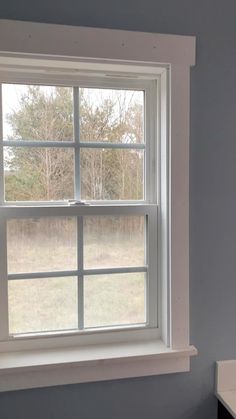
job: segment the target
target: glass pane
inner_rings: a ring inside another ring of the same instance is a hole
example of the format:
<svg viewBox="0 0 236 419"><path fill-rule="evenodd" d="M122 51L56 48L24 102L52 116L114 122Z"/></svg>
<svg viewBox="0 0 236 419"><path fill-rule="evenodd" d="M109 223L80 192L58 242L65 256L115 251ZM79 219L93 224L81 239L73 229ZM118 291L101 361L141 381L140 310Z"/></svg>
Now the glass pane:
<svg viewBox="0 0 236 419"><path fill-rule="evenodd" d="M88 216L84 218L84 260L85 268L121 267L136 266L141 266L145 265L145 217L141 216L95 216L97 217Z"/></svg>
<svg viewBox="0 0 236 419"><path fill-rule="evenodd" d="M39 86L31 85L3 84L3 135L5 140L9 140L54 141L69 141L73 140L73 91L71 87Z"/></svg>
<svg viewBox="0 0 236 419"><path fill-rule="evenodd" d="M6 201L45 201L70 199L74 199L74 150L62 148L41 148L35 147L31 148L25 147L6 147L4 150L4 164L5 186L5 197Z"/></svg>
<svg viewBox="0 0 236 419"><path fill-rule="evenodd" d="M105 89L89 88L80 88L80 129L81 141L124 143L144 143L144 91Z"/></svg>
<svg viewBox="0 0 236 419"><path fill-rule="evenodd" d="M87 200L140 200L144 199L144 153L142 150L106 149L81 149L81 170L82 192L82 199Z"/></svg>
<svg viewBox="0 0 236 419"><path fill-rule="evenodd" d="M49 217L47 218L17 219L9 220L7 224L7 239L8 261L8 269L9 273L44 272L63 270L61 271L77 269L77 249L76 218L62 217Z"/></svg>
<svg viewBox="0 0 236 419"><path fill-rule="evenodd" d="M124 274L100 275L85 277L84 284L84 296L85 310L84 315L85 327L111 326L129 324L145 323L146 319L145 308L145 273L128 273Z"/></svg>
<svg viewBox="0 0 236 419"><path fill-rule="evenodd" d="M64 278L48 278L20 280L10 280L8 284L9 300L9 328L10 334L59 330L74 329L78 327L77 291L77 278L70 277Z"/></svg>

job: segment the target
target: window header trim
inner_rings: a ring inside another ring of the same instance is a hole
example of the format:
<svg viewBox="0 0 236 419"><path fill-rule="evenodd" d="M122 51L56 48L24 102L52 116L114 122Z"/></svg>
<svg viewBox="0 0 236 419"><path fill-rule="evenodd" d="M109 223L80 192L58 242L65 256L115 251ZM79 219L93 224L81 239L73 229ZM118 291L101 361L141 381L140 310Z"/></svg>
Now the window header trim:
<svg viewBox="0 0 236 419"><path fill-rule="evenodd" d="M172 64L192 66L195 64L195 37L191 36L171 35L107 29L80 27L41 23L4 20L0 21L0 51L13 53L49 55L66 59L69 57L81 57L84 59L102 60L100 59L135 61L143 61L143 64L152 63Z"/></svg>

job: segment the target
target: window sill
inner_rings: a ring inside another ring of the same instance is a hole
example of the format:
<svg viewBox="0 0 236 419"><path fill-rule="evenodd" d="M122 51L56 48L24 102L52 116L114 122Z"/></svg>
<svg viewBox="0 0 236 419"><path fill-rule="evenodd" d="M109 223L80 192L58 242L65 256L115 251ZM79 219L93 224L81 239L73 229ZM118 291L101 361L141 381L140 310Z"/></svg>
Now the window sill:
<svg viewBox="0 0 236 419"><path fill-rule="evenodd" d="M0 354L0 392L5 391L70 384L136 377L189 371L190 365L190 357L197 354L197 350L193 346L189 346L179 349L171 349L166 347L161 340L153 340L146 342L139 342L99 345L81 346L79 349L74 347L70 348L24 351L3 353Z"/></svg>

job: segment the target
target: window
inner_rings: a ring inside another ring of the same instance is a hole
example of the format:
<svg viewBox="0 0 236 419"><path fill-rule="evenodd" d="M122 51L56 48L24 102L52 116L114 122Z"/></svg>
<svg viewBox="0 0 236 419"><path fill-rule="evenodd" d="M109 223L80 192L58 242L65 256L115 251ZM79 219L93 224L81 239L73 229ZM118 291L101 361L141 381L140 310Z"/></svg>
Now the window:
<svg viewBox="0 0 236 419"><path fill-rule="evenodd" d="M150 226L157 225L157 201L151 200L156 191L149 191L156 183L156 170L150 171L150 165L154 168L156 163L154 138L149 113L150 92L157 90L156 81L108 78L101 76L96 78L78 78L76 85L64 85L2 84L3 155L4 183L2 200L8 214L2 220L5 233L1 238L1 248L6 248L7 258L1 261L6 266L8 285L8 312L4 314L9 339L54 333L66 333L77 334L94 329L98 332L106 328L144 328L157 327L157 232L150 230ZM153 155L150 162L151 150Z"/></svg>
<svg viewBox="0 0 236 419"><path fill-rule="evenodd" d="M7 52L0 56L1 110L0 173L0 244L1 248L0 313L0 370L6 374L7 389L32 387L32 372L33 368L49 371L35 378L33 386L39 386L189 370L189 357L197 352L189 344L188 320L188 158L189 66L194 63L192 38L185 37L157 36L159 49L155 58L150 46L154 41L147 35L122 33L126 40L117 46L116 56L106 49L107 31L75 28L78 38L88 32L87 50L74 51L73 31L63 31L50 25L42 32L42 24L12 23L4 24L5 38L11 42L11 36L19 31L26 37L24 55L18 54L17 45L5 47ZM32 31L30 39L37 40L37 31L51 38L54 51L44 50L45 57L35 42L35 56L29 54L28 29ZM135 46L140 42L143 47L135 59ZM111 31L116 46L121 34ZM127 42L130 62L122 48ZM180 51L180 45L186 53L176 57L176 50ZM19 373L11 375L15 364L19 366ZM60 366L64 363L69 367L61 373ZM70 56L66 57L65 47L69 48ZM99 360L107 362L100 368ZM98 38L97 50L93 49ZM19 375L24 370L24 379ZM74 371L69 366L72 362Z"/></svg>

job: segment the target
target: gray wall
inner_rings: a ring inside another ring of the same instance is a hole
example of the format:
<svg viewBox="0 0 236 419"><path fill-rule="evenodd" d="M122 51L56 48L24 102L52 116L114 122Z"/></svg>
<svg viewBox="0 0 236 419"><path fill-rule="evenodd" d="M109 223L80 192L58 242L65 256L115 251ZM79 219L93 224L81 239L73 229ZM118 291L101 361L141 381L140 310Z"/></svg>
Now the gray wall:
<svg viewBox="0 0 236 419"><path fill-rule="evenodd" d="M190 213L191 297L191 342L199 349L199 356L193 360L190 373L52 388L0 394L0 419L95 419L119 419L123 418L148 419L207 419L216 418L216 401L214 397L214 362L218 359L236 358L236 334L235 330L236 306L236 93L236 0L230 0L49 0L2 0L0 6L0 18L17 19L78 25L116 28L130 30L197 35L197 66L192 72L192 93L190 177Z"/></svg>

